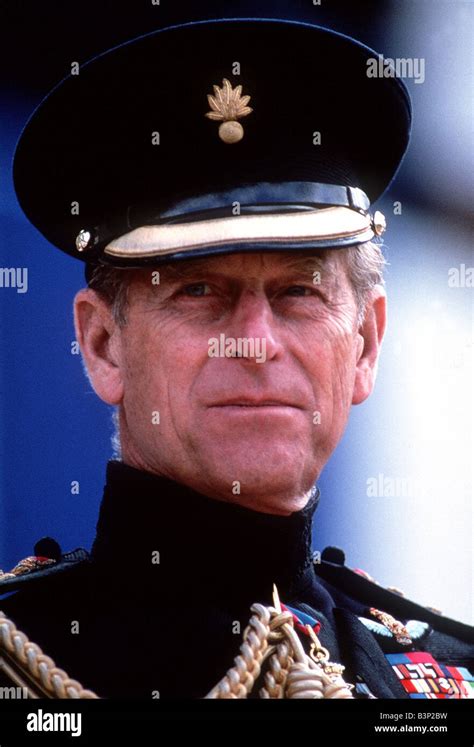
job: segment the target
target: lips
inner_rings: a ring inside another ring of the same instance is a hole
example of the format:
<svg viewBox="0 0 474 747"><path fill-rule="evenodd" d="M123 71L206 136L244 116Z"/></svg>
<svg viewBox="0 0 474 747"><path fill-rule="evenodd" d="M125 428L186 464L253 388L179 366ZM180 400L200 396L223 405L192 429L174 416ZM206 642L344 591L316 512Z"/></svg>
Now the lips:
<svg viewBox="0 0 474 747"><path fill-rule="evenodd" d="M227 407L231 406L246 407L273 407L277 406L284 407L291 407L301 409L299 406L292 402L285 400L281 400L268 398L262 399L256 399L245 397L234 398L210 405L210 407Z"/></svg>

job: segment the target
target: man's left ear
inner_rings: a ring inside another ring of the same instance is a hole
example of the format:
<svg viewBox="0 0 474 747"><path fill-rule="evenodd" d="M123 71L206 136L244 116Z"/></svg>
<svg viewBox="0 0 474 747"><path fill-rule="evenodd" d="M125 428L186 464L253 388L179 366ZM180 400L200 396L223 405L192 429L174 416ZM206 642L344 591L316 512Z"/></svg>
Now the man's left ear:
<svg viewBox="0 0 474 747"><path fill-rule="evenodd" d="M376 376L380 348L385 331L386 323L387 300L384 286L376 286L368 302L364 319L358 330L358 336L359 346L356 366L352 404L361 404L372 392Z"/></svg>

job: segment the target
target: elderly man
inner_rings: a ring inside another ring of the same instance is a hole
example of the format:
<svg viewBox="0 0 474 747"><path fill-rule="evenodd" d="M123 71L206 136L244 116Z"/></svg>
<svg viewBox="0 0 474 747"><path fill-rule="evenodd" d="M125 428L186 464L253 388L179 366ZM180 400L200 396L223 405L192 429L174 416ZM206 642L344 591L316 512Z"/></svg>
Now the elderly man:
<svg viewBox="0 0 474 747"><path fill-rule="evenodd" d="M110 461L93 548L63 554L52 539L39 541L32 556L3 577L0 590L18 592L1 602L4 634L0 648L6 672L40 696L163 698L207 697L350 698L467 697L472 690L473 630L401 597L346 567L342 551L327 547L321 559L311 551L312 521L319 498L317 479L344 432L351 405L364 401L372 391L386 319L383 259L377 239L384 231L384 216L369 209L393 178L409 141L410 105L405 88L395 77L368 77L367 64L377 53L350 39L317 27L291 22L245 19L190 24L153 33L96 58L63 81L36 111L18 143L14 175L18 197L27 216L53 244L86 263L87 287L75 296L75 330L90 381L99 398L115 408L120 457ZM62 668L55 679L50 668L41 680L13 644L15 625Z"/></svg>

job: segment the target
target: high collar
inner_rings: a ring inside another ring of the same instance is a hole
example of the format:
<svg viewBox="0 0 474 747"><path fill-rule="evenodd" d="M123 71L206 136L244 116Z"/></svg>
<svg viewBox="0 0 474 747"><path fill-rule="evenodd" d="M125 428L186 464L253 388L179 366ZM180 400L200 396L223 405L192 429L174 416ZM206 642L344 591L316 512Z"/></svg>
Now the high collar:
<svg viewBox="0 0 474 747"><path fill-rule="evenodd" d="M224 595L252 597L251 601L258 601L259 596L270 603L273 582L285 599L297 592L312 566L312 520L319 501L319 490L314 485L305 508L286 516L261 513L238 505L209 498L184 485L163 477L144 472L118 461L109 461L107 468L107 478L97 526L97 532L91 553L92 559L107 575L119 577L122 582L133 579L137 583L154 575L158 565L162 588L169 584L171 588L186 584L189 593L205 597L207 588Z"/></svg>

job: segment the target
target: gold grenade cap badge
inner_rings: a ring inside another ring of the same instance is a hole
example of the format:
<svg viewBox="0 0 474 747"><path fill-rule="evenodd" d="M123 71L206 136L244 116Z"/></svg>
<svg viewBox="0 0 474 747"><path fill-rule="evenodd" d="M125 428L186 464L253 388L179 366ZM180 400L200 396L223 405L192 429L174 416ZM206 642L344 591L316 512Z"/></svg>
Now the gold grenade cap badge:
<svg viewBox="0 0 474 747"><path fill-rule="evenodd" d="M244 130L242 126L237 120L251 113L253 109L247 105L250 99L249 95L242 96L242 85L238 85L234 89L228 79L224 78L222 82L222 86L220 89L217 85L213 85L214 95L207 95L209 105L212 111L205 113L210 120L221 121L218 132L222 141L228 144L232 144L238 142L243 138Z"/></svg>

